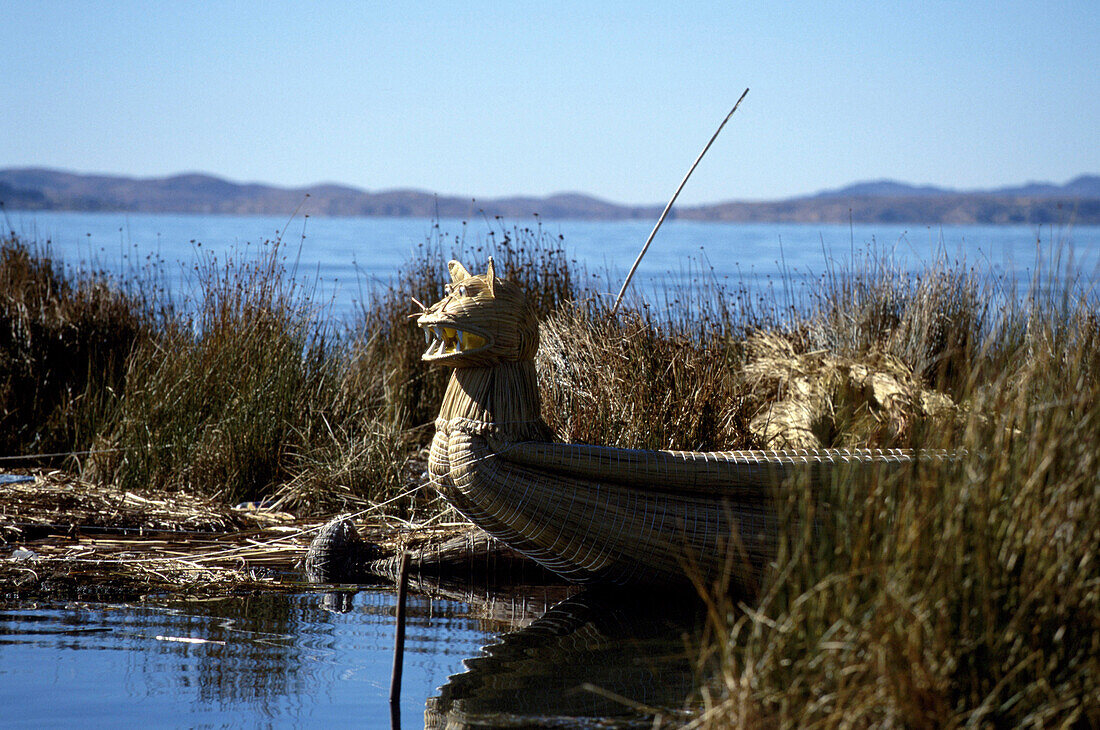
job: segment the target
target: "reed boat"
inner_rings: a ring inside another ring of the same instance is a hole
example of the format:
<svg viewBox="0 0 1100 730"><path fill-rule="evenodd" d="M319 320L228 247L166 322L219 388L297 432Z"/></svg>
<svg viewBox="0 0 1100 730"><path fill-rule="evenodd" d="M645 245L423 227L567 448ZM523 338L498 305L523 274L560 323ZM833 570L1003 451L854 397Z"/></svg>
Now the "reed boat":
<svg viewBox="0 0 1100 730"><path fill-rule="evenodd" d="M762 566L775 557L779 517L773 501L776 485L797 478L809 480L810 488L844 469L905 465L918 457L910 451L873 449L705 452L647 451L553 442L551 431L542 418L534 360L538 345L538 318L519 286L495 276L492 258L484 275L472 275L457 261L448 262L451 280L444 298L416 316L428 344L422 360L452 369L430 450L429 473L431 485L462 514L492 536L568 580L581 583L663 584L727 576L733 583L750 588L757 583Z"/></svg>

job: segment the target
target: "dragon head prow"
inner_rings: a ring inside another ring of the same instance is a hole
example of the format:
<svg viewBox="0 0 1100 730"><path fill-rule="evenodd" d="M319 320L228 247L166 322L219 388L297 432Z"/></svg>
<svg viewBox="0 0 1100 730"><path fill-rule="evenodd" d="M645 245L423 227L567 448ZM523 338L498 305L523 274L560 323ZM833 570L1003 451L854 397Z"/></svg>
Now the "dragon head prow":
<svg viewBox="0 0 1100 730"><path fill-rule="evenodd" d="M493 260L490 256L485 275L471 275L462 264L454 260L447 262L451 280L444 298L426 309L417 319L417 323L424 331L428 349L422 356L422 360L454 367L483 367L497 362L533 359L538 347L538 324L536 314L520 286L495 276Z"/></svg>

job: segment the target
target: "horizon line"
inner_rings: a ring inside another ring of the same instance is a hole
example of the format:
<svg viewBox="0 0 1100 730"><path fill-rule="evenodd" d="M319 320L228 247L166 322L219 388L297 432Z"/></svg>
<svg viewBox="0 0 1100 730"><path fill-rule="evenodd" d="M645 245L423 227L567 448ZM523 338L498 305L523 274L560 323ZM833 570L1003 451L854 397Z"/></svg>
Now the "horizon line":
<svg viewBox="0 0 1100 730"><path fill-rule="evenodd" d="M578 196L617 207L637 210L662 207L664 202L635 204L615 201L597 194L576 189L555 191L547 194L515 193L493 196L484 196L450 193L412 186L371 189L332 180L323 180L304 185L287 185L258 180L237 179L223 174L194 169L159 175L145 175L98 171L86 172L73 169L38 165L0 167L0 172L38 172L57 173L82 177L98 177L141 182L154 182L190 177L199 177L240 186L258 186L288 192L307 192L311 189L333 187L368 195L399 193L410 193L472 201L497 202L523 199L546 201L569 196ZM813 192L770 198L730 198L708 202L694 203L680 208L702 208L734 203L756 204L799 200L839 193L858 186L890 184L941 195L974 195L991 194L1020 187L1039 186L1064 187L1075 182L1092 178L1100 178L1100 174L1084 172L1072 177L1061 183L1031 179L1016 183L989 188L957 188L935 183L910 183L897 178L883 177L854 180L836 187L819 189Z"/></svg>

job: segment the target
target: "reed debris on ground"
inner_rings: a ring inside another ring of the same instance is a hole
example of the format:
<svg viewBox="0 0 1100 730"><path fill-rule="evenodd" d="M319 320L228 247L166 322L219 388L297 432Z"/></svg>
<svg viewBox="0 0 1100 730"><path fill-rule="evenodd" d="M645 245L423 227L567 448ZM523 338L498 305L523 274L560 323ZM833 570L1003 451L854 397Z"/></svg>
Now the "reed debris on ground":
<svg viewBox="0 0 1100 730"><path fill-rule="evenodd" d="M26 481L4 484L0 491L0 542L15 542L37 536L70 532L77 528L85 530L108 530L127 533L169 531L220 532L245 528L249 523L224 505L202 496L185 493L166 494L146 489L131 491L113 485L90 482L60 470L30 470Z"/></svg>

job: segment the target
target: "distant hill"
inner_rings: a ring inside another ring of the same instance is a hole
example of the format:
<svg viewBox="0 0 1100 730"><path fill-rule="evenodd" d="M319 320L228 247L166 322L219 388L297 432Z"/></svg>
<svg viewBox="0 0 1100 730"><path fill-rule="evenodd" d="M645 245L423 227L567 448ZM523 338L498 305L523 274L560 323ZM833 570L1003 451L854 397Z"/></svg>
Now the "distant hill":
<svg viewBox="0 0 1100 730"><path fill-rule="evenodd" d="M464 218L482 214L517 219L538 215L546 219L616 220L633 219L655 220L663 206L624 206L579 193L565 193L544 197L512 197L481 200L439 195L421 190L393 190L373 192L336 184L321 184L300 188L283 188L253 183L237 183L196 172L160 178L89 175L39 168L0 169L0 200L7 209L158 212L287 215L297 210L312 215ZM674 218L703 221L753 222L969 224L1059 223L1100 224L1100 175L1078 177L1063 185L1030 182L1020 186L986 190L959 191L931 186L914 186L891 180L867 181L802 197L776 201L735 201L673 210Z"/></svg>
<svg viewBox="0 0 1100 730"><path fill-rule="evenodd" d="M1049 183L1031 182L1019 186L980 190L963 191L932 186L914 186L890 180L881 180L857 183L836 190L824 191L809 197L816 198L859 197L948 197L964 195L968 196L1014 198L1024 197L1045 198L1100 198L1100 176L1090 175L1082 175L1061 186Z"/></svg>
<svg viewBox="0 0 1100 730"><path fill-rule="evenodd" d="M772 202L728 202L681 211L679 217L697 220L729 222L867 223L964 224L1063 224L1100 225L1100 176L1082 176L1062 186L1040 183L986 191L955 191L930 187L915 187L891 181L860 183L839 190L822 192L812 196Z"/></svg>
<svg viewBox="0 0 1100 730"><path fill-rule="evenodd" d="M858 197L928 197L954 194L958 191L931 186L915 186L891 180L879 180L855 183L839 189L823 191L808 197L812 199Z"/></svg>
<svg viewBox="0 0 1100 730"><path fill-rule="evenodd" d="M651 218L660 213L660 208L622 206L579 194L561 194L544 198L518 197L483 200L443 196L420 190L395 190L372 192L335 184L321 184L300 188L283 188L258 184L241 184L203 174L191 173L162 178L135 178L118 176L86 175L47 169L25 168L0 170L0 200L9 209L48 209L98 211L112 211L284 215L299 209L311 215L336 216L442 217L453 218L469 217L480 212L512 218L529 217L599 219Z"/></svg>

